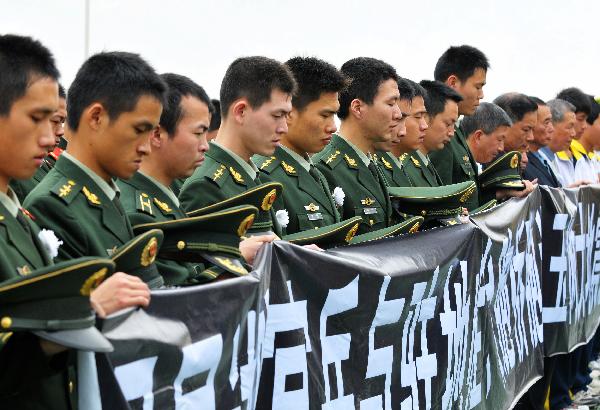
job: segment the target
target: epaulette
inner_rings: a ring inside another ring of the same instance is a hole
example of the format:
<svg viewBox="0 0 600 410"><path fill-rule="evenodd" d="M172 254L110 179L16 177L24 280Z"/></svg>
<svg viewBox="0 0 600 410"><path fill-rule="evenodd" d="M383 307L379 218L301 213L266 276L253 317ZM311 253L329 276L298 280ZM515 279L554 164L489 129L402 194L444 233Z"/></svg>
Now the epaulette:
<svg viewBox="0 0 600 410"><path fill-rule="evenodd" d="M389 170L392 170L392 164L388 161L386 159L384 155L383 154L380 158L381 161L384 167Z"/></svg>
<svg viewBox="0 0 600 410"><path fill-rule="evenodd" d="M63 178L56 183L51 189L50 192L67 204L70 204L77 195L83 188L83 185L78 183L73 180L67 178Z"/></svg>
<svg viewBox="0 0 600 410"><path fill-rule="evenodd" d="M154 216L154 210L152 204L153 202L149 195L143 191L137 190L135 196L136 194L136 210L144 213L151 216Z"/></svg>
<svg viewBox="0 0 600 410"><path fill-rule="evenodd" d="M256 159L255 164L259 170L268 174L272 173L277 167L280 163L280 161L277 157L273 156L268 157L262 156L258 156L254 158Z"/></svg>
<svg viewBox="0 0 600 410"><path fill-rule="evenodd" d="M340 151L336 149L335 151L330 151L330 155L324 155L319 159L330 168L333 169L340 163L343 158L343 156Z"/></svg>
<svg viewBox="0 0 600 410"><path fill-rule="evenodd" d="M229 176L229 171L225 165L220 163L216 163L213 167L207 170L205 177L220 187L222 187L225 182Z"/></svg>

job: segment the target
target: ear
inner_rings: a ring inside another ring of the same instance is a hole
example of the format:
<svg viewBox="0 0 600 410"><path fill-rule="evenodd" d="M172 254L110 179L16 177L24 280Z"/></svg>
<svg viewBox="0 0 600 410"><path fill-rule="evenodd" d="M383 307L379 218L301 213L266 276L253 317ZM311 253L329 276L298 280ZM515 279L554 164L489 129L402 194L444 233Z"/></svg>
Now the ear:
<svg viewBox="0 0 600 410"><path fill-rule="evenodd" d="M453 74L448 77L449 78L445 81L446 85L447 85L452 88L457 88L460 82L460 81L456 75Z"/></svg>
<svg viewBox="0 0 600 410"><path fill-rule="evenodd" d="M473 141L477 143L478 145L482 143L482 140L485 135L481 129L477 129L472 135Z"/></svg>
<svg viewBox="0 0 600 410"><path fill-rule="evenodd" d="M248 102L244 97L242 99L235 101L230 108L230 114L235 121L240 124L243 123L244 120L250 107Z"/></svg>
<svg viewBox="0 0 600 410"><path fill-rule="evenodd" d="M350 114L352 114L355 118L360 119L361 119L364 113L364 104L361 100L356 98L351 101L349 109Z"/></svg>
<svg viewBox="0 0 600 410"><path fill-rule="evenodd" d="M163 145L163 141L165 141L169 138L167 133L160 125L155 128L155 129L151 131L150 138L150 143L153 149L154 148L159 148Z"/></svg>
<svg viewBox="0 0 600 410"><path fill-rule="evenodd" d="M82 114L80 121L80 123L84 123L88 124L89 128L94 131L99 131L103 128L107 126L109 119L108 113L102 104L98 102L96 102L86 108Z"/></svg>

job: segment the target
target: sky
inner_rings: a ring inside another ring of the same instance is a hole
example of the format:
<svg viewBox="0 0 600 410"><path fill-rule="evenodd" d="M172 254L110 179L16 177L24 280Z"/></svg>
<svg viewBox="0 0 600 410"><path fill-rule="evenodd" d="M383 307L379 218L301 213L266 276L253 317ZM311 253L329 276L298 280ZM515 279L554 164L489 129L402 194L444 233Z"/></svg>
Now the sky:
<svg viewBox="0 0 600 410"><path fill-rule="evenodd" d="M118 50L139 53L159 72L173 72L188 76L204 87L212 98L218 98L220 83L227 66L238 56L263 55L283 61L298 55L319 57L339 67L350 58L364 56L379 58L393 65L401 76L417 81L431 79L437 58L451 45L470 44L482 50L490 60L491 68L488 72L484 101L490 101L503 92L516 91L546 99L552 99L560 89L576 86L593 95L600 96L600 49L596 43L600 13L600 2L593 0L507 0L499 1L477 0L423 0L410 2L402 0L304 0L300 1L278 0L89 0L89 53ZM54 52L65 86L69 85L86 56L85 37L85 0L1 0L0 32L28 35L38 39Z"/></svg>

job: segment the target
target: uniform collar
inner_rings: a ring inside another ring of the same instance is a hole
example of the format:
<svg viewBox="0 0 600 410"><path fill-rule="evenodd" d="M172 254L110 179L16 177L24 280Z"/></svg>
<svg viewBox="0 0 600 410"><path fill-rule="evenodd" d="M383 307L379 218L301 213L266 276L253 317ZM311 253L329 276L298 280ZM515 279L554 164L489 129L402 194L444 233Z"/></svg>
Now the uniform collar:
<svg viewBox="0 0 600 410"><path fill-rule="evenodd" d="M18 212L21 207L21 205L15 193L9 185L7 193L0 192L0 202L8 211L10 215L16 218Z"/></svg>
<svg viewBox="0 0 600 410"><path fill-rule="evenodd" d="M364 164L368 167L370 163L370 158L361 150L357 147L351 142L340 134L336 134L339 136L346 142L351 149L355 151L356 155L361 159Z"/></svg>
<svg viewBox="0 0 600 410"><path fill-rule="evenodd" d="M428 156L420 151L419 149L415 150L415 151L420 158L424 165L425 166L427 167L428 166L430 161Z"/></svg>
<svg viewBox="0 0 600 410"><path fill-rule="evenodd" d="M289 155L300 165L307 171L310 171L310 168L312 164L310 157L306 158L300 155L291 149L283 145L280 145L283 151L284 151Z"/></svg>
<svg viewBox="0 0 600 410"><path fill-rule="evenodd" d="M212 140L210 143L216 145L229 155L231 157L232 157L237 164L254 180L258 173L258 169L252 161L248 162L243 159L238 155L232 151L220 144Z"/></svg>
<svg viewBox="0 0 600 410"><path fill-rule="evenodd" d="M389 151L389 155L386 155L393 160L398 168L402 169L403 167L402 163L399 158L394 155L390 152Z"/></svg>
<svg viewBox="0 0 600 410"><path fill-rule="evenodd" d="M112 179L111 179L109 184L88 167L76 158L69 153L70 152L65 151L61 156L63 156L70 161L79 168L87 175L91 178L94 183L99 187L110 200L113 200L118 193L120 192L119 189Z"/></svg>
<svg viewBox="0 0 600 410"><path fill-rule="evenodd" d="M180 204L179 200L173 191L168 187L163 184L152 177L140 171L138 171L141 175L145 177L150 182L154 185L162 192L179 208Z"/></svg>

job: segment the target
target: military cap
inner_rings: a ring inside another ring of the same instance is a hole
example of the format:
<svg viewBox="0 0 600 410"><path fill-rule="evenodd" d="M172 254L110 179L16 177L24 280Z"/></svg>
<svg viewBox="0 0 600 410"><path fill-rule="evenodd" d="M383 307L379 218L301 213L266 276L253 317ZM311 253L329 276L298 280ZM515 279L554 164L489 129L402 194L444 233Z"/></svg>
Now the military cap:
<svg viewBox="0 0 600 410"><path fill-rule="evenodd" d="M475 209L470 212L471 215L477 214L481 212L486 211L492 208L497 205L497 201L496 199L492 199L481 206Z"/></svg>
<svg viewBox="0 0 600 410"><path fill-rule="evenodd" d="M168 221L137 225L133 227L134 232L142 232L154 229L161 229L165 236L158 255L159 258L184 262L193 262L208 263L237 276L244 275L248 272L239 249L240 239L252 225L258 213L258 208L248 205L242 205L203 215ZM215 272L215 277L219 275L220 271Z"/></svg>
<svg viewBox="0 0 600 410"><path fill-rule="evenodd" d="M404 221L395 225L355 236L350 242L351 244L355 244L384 238L409 233L416 233L424 220L424 218L419 216L414 217L410 217Z"/></svg>
<svg viewBox="0 0 600 410"><path fill-rule="evenodd" d="M445 185L437 187L392 187L388 188L389 193L394 207L400 212L405 214L421 216L427 219L441 219L462 214L466 202L476 190L475 182L471 181L466 181L457 184Z"/></svg>
<svg viewBox="0 0 600 410"><path fill-rule="evenodd" d="M116 250L111 256L116 266L115 271L122 272L138 277L144 281L151 289L155 289L164 285L164 281L157 268L154 262L163 241L163 232L158 229L152 229L137 236Z"/></svg>
<svg viewBox="0 0 600 410"><path fill-rule="evenodd" d="M315 244L322 248L330 248L351 243L359 227L362 217L358 216L337 223L313 229L303 231L288 235L283 236L282 239L298 245Z"/></svg>
<svg viewBox="0 0 600 410"><path fill-rule="evenodd" d="M520 171L521 153L515 151L511 151L501 156L495 160L484 169L478 178L480 185L484 190L489 189L512 189L521 190L525 188L525 186L520 175Z"/></svg>
<svg viewBox="0 0 600 410"><path fill-rule="evenodd" d="M257 208L259 212L251 228L251 232L262 232L271 230L273 226L269 212L276 199L280 196L283 189L282 184L275 182L268 182L249 189L239 194L217 203L209 205L205 207L187 212L188 216L193 217L217 212L229 208L242 205L250 205Z"/></svg>
<svg viewBox="0 0 600 410"><path fill-rule="evenodd" d="M15 277L0 284L0 330L4 332L30 331L42 338L70 348L89 351L107 352L112 351L112 346L95 327L95 315L90 304L90 294L104 279L114 271L115 264L109 259L84 257L47 266L24 276Z"/></svg>

